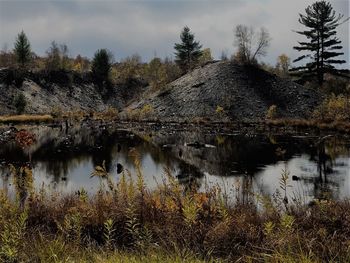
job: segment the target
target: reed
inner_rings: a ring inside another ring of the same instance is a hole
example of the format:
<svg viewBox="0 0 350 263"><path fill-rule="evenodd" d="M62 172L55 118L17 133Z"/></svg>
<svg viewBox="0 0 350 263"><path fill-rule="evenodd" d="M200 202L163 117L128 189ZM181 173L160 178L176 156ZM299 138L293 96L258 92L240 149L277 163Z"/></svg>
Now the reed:
<svg viewBox="0 0 350 263"><path fill-rule="evenodd" d="M21 204L21 198L12 201L5 193L0 191L0 259L4 262L236 262L348 262L350 258L350 246L348 237L350 233L350 200L337 201L329 200L315 200L311 205L303 204L287 197L285 190L290 180L288 170L282 173L280 195L276 194L273 198L255 194L239 185L232 186L237 191L244 193L245 199L237 195L236 200L229 200L224 190L217 187L209 188L202 192L180 185L173 177L168 169L164 169L164 181L154 190L150 191L145 186L138 154L133 151L129 154L133 158L136 169L136 180L125 170L117 184L102 165L97 167L93 174L101 179L101 189L93 196L83 189L69 195L46 192L45 187L38 191L27 189L28 197L25 204ZM32 173L27 172L21 180L31 180ZM32 184L20 183L16 188L25 187ZM22 194L26 189L19 189Z"/></svg>

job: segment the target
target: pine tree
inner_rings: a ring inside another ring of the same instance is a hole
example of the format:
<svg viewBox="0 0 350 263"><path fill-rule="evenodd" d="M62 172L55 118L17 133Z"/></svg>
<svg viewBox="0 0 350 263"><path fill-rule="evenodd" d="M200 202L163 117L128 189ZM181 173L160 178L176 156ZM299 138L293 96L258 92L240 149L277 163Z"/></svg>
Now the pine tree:
<svg viewBox="0 0 350 263"><path fill-rule="evenodd" d="M27 37L23 31L22 32L18 34L15 44L14 53L15 53L17 62L23 67L30 61L31 57L31 49L29 41Z"/></svg>
<svg viewBox="0 0 350 263"><path fill-rule="evenodd" d="M303 79L310 79L316 76L319 84L322 85L324 81L324 74L328 73L336 75L341 73L342 71L335 68L332 64L341 64L347 61L334 59L336 57L345 53L341 52L336 51L342 49L341 42L336 36L336 29L341 23L340 21L343 17L343 15L337 15L329 2L323 1L318 1L304 9L307 15L299 14L299 23L308 28L303 31L295 31L305 37L310 41L306 42L298 42L300 46L295 46L294 49L311 53L303 55L294 60L293 62L298 62L308 57L309 61L305 66L296 67L291 70L295 75L299 76Z"/></svg>
<svg viewBox="0 0 350 263"><path fill-rule="evenodd" d="M202 54L201 48L202 46L196 41L194 41L194 34L191 33L189 27L185 26L182 31L180 37L182 43L176 43L174 47L176 51L175 53L176 57L176 62L182 70L185 73L194 68L198 62L198 61Z"/></svg>
<svg viewBox="0 0 350 263"><path fill-rule="evenodd" d="M111 69L112 63L112 58L110 53L105 49L101 49L97 51L96 50L92 63L92 71L93 75L97 81L101 83L104 81L108 81L109 79L109 73Z"/></svg>

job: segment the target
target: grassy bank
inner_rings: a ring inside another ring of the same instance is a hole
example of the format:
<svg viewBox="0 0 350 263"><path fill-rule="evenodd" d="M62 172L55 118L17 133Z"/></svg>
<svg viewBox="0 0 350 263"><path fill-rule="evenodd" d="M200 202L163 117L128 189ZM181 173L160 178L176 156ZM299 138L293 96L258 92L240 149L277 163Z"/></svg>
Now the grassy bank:
<svg viewBox="0 0 350 263"><path fill-rule="evenodd" d="M327 130L343 132L349 133L350 131L350 122L346 121L326 121L328 122L316 120L300 119L275 119L273 120L266 120L265 123L266 125L274 127L291 127L304 129L307 128L316 128L322 130Z"/></svg>
<svg viewBox="0 0 350 263"><path fill-rule="evenodd" d="M163 171L167 180L159 184L156 190L150 191L145 188L141 170L137 169L137 180L133 181L127 172L122 175L119 183L115 183L103 167L97 167L93 175L101 178L101 190L95 195L90 197L84 189L70 195L48 194L45 190L35 191L32 185L33 180L31 171L27 167L12 168L14 185L17 193L17 200L12 202L2 190L0 197L0 257L3 262L199 262L203 261L222 262L349 262L350 258L350 202L346 200L342 201L315 201L311 206L284 196L284 189L289 186L287 173L281 178L281 187L273 197L255 195L239 185L235 185L237 195L234 202L230 202L223 191L216 187L200 193L193 190L186 190L174 180L169 171ZM135 165L140 168L139 161L135 155Z"/></svg>
<svg viewBox="0 0 350 263"><path fill-rule="evenodd" d="M32 124L48 123L56 121L69 120L73 121L80 122L84 119L88 119L100 121L112 121L117 119L118 112L115 108L109 108L104 111L98 112L86 112L81 110L66 112L62 112L54 111L50 114L43 114L39 115L33 114L11 115L6 115L0 116L0 123L6 123L4 124L10 123L14 124L23 123L34 123Z"/></svg>
<svg viewBox="0 0 350 263"><path fill-rule="evenodd" d="M54 118L50 115L30 115L24 114L26 115L16 115L4 116L0 116L0 123L11 123L15 124L20 123L44 123L53 122L54 120Z"/></svg>

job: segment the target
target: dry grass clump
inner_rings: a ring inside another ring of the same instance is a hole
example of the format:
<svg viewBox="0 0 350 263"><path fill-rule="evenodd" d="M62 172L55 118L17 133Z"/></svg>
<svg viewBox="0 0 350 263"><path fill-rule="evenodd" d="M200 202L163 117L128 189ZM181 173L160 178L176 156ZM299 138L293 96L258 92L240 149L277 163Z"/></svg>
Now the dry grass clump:
<svg viewBox="0 0 350 263"><path fill-rule="evenodd" d="M55 119L50 115L14 115L10 116L0 116L0 122L3 123L36 123L51 122Z"/></svg>
<svg viewBox="0 0 350 263"><path fill-rule="evenodd" d="M346 133L350 132L350 121L337 121L327 122L320 120L314 119L310 120L306 119L275 119L271 120L265 120L265 123L270 126L283 127L309 128L317 128L321 130L330 130L335 131L346 132Z"/></svg>
<svg viewBox="0 0 350 263"><path fill-rule="evenodd" d="M92 113L89 115L93 115L94 117L94 119L108 120L110 121L118 119L118 113L119 113L117 109L113 107L108 107L105 111Z"/></svg>
<svg viewBox="0 0 350 263"><path fill-rule="evenodd" d="M230 202L219 188L215 187L204 192L198 192L190 188L185 189L173 178L168 170L163 171L167 179L155 190L149 192L144 183L138 153L131 150L130 155L134 160L136 169L137 179L133 180L128 171L123 172L118 183L114 182L104 166L98 166L92 175L101 178L101 189L96 195L90 197L84 189L67 196L46 193L44 189L36 193L30 186L27 190L28 198L25 205L21 205L20 198L14 203L4 193L0 194L0 259L6 262L165 262L199 262L203 261L250 262L348 262L350 258L350 201L315 201L312 206L304 206L291 200L277 192L272 201L270 197L258 196L236 186L237 190L244 191L243 197L237 194L235 202ZM288 184L288 174L285 173L281 182L282 191ZM18 183L18 188L31 184ZM21 179L31 177L30 172Z"/></svg>
<svg viewBox="0 0 350 263"><path fill-rule="evenodd" d="M266 119L275 119L277 116L277 106L275 105L271 105L268 110L266 114Z"/></svg>
<svg viewBox="0 0 350 263"><path fill-rule="evenodd" d="M127 108L126 113L126 119L132 121L136 121L153 120L155 119L153 115L154 111L154 110L153 106L149 104L145 104L142 108L134 108L136 109Z"/></svg>
<svg viewBox="0 0 350 263"><path fill-rule="evenodd" d="M64 112L61 113L61 116L57 117L63 119L68 119L76 121L81 121L89 116L89 113L85 111L80 109L76 109L76 110Z"/></svg>

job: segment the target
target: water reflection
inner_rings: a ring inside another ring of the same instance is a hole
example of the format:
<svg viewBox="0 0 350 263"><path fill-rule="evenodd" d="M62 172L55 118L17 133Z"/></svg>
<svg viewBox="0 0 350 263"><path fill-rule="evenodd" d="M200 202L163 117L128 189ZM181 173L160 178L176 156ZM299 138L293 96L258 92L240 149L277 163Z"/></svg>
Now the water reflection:
<svg viewBox="0 0 350 263"><path fill-rule="evenodd" d="M132 175L136 175L136 169L129 153L131 149L139 153L141 165L147 187L151 190L164 180L164 168L169 169L172 173L187 190L199 190L218 185L231 197L239 195L244 199L250 198L239 192L237 184L256 193L271 195L278 189L282 169L287 169L290 173L290 183L292 187L287 190L290 196L301 196L306 200L317 198L342 198L350 196L350 143L338 137L310 137L230 134L209 134L202 132L171 131L133 132L102 126L71 127L67 129L53 128L43 126L26 128L36 135L36 143L24 148L14 142L5 143L0 149L0 187L10 194L16 193L23 200L33 188L38 189L44 186L47 191L57 191L65 193L71 193L83 188L91 194L97 191L100 185L99 179L90 176L95 166L104 164L108 173L112 175L114 180L118 181L121 170L128 170Z"/></svg>

